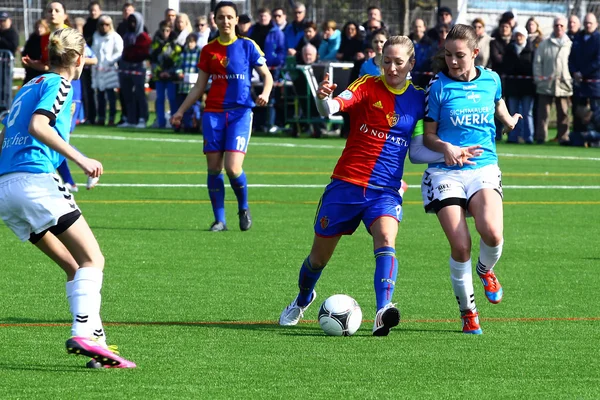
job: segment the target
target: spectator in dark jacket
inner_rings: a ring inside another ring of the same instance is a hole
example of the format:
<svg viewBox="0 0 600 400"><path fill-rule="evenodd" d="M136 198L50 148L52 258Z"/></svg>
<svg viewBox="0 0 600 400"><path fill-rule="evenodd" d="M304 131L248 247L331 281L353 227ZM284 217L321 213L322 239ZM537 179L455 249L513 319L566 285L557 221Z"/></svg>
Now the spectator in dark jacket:
<svg viewBox="0 0 600 400"><path fill-rule="evenodd" d="M415 64L411 73L413 82L419 87L426 88L431 78L432 67L431 62L435 52L432 40L426 35L426 26L423 20L418 18L413 21L411 32L408 37L412 40L415 52Z"/></svg>
<svg viewBox="0 0 600 400"><path fill-rule="evenodd" d="M502 20L499 25L498 30L498 34L496 38L490 42L490 64L492 69L499 74L501 78L501 82L503 82L503 76L505 72L504 54L506 53L506 49L512 38L512 28L510 20ZM503 124L496 119L496 140L501 142L502 138Z"/></svg>
<svg viewBox="0 0 600 400"><path fill-rule="evenodd" d="M453 26L452 13L451 8L444 6L439 7L437 14L437 21L436 26L428 30L426 34L432 41L437 42L439 38L439 27L442 25L446 25L449 27L448 30Z"/></svg>
<svg viewBox="0 0 600 400"><path fill-rule="evenodd" d="M148 106L145 91L145 79L146 69L143 63L149 56L152 41L149 36L144 30L144 24L142 14L135 12L128 17L128 30L124 37L124 48L122 57L119 64L120 68L119 81L120 79L120 88L124 95L124 102L130 106L127 109L127 118L119 127L128 127L145 128L148 115Z"/></svg>
<svg viewBox="0 0 600 400"><path fill-rule="evenodd" d="M317 24L309 20L306 24L305 32L304 36L301 40L296 48L296 60L297 64L304 64L303 59L302 48L308 44L312 44L317 50L321 44L322 39L318 31Z"/></svg>
<svg viewBox="0 0 600 400"><path fill-rule="evenodd" d="M581 22L577 15L570 15L568 19L568 26L567 35L571 41L573 41L575 37L575 35L581 31Z"/></svg>
<svg viewBox="0 0 600 400"><path fill-rule="evenodd" d="M41 36L49 34L49 28L45 19L41 19L35 22L34 30L31 34L26 42L21 54L24 57L28 56L30 59L37 60L41 59L42 48L41 45ZM35 77L43 74L45 72L25 66L25 77L23 83L24 84L28 82Z"/></svg>
<svg viewBox="0 0 600 400"><path fill-rule="evenodd" d="M249 29L248 36L257 43L265 55L266 63L272 73L274 82L279 79L280 67L284 65L287 51L284 34L272 19L270 10L267 8L262 8L258 10L258 22ZM256 125L261 128L270 132L274 132L278 129L275 125L275 118L276 118L274 105L275 101L275 94L272 90L267 108L261 107L255 110L256 120Z"/></svg>
<svg viewBox="0 0 600 400"><path fill-rule="evenodd" d="M350 21L343 26L341 44L337 54L336 58L341 61L353 62L358 60L362 60L366 57L363 52L365 48L364 44L359 35L359 27L357 23Z"/></svg>
<svg viewBox="0 0 600 400"><path fill-rule="evenodd" d="M519 113L524 117L508 135L507 142L512 143L523 142L529 144L533 144L534 132L533 105L536 89L533 80L529 77L533 76L533 58L535 50L533 41L528 40L528 32L523 26L517 26L514 30L514 41L507 46L504 56L505 72L507 75L504 80L503 91L508 101L508 108L511 114Z"/></svg>
<svg viewBox="0 0 600 400"><path fill-rule="evenodd" d="M598 24L596 17L593 13L588 13L584 19L584 30L576 35L574 40L569 58L569 69L572 76L574 84L573 103L573 108L589 105L593 113L600 108L600 34L597 30ZM574 119L573 131L581 131L585 128L578 119Z"/></svg>
<svg viewBox="0 0 600 400"><path fill-rule="evenodd" d="M89 47L92 47L93 35L97 31L98 21L99 18L102 14L102 12L99 1L91 1L88 6L89 15L87 19L83 28L83 35L85 40Z"/></svg>
<svg viewBox="0 0 600 400"><path fill-rule="evenodd" d="M286 26L284 33L286 41L286 45L288 53L288 55L295 55L296 51L295 49L297 45L303 36L306 23L306 9L303 3L296 2L294 9L294 20Z"/></svg>
<svg viewBox="0 0 600 400"><path fill-rule="evenodd" d="M9 50L14 56L19 45L19 36L17 32L12 25L12 20L7 12L3 11L4 12L0 12L0 49Z"/></svg>
<svg viewBox="0 0 600 400"><path fill-rule="evenodd" d="M132 3L125 3L122 8L122 15L123 19L122 20L118 25L116 30L119 35L123 38L124 36L127 32L128 27L127 20L129 16L135 12L135 8Z"/></svg>

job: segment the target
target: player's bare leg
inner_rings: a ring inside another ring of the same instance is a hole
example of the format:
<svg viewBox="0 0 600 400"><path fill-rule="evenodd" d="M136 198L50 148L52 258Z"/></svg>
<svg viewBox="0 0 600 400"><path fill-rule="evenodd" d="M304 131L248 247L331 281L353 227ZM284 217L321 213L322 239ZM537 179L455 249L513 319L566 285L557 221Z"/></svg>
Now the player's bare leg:
<svg viewBox="0 0 600 400"><path fill-rule="evenodd" d="M486 188L479 191L472 198L469 204L469 209L475 220L476 228L481 237L480 244L480 253L477 265L477 272L484 286L485 295L491 303L496 304L502 300L503 296L503 289L499 282L493 269L502 254L503 242L503 213L502 198L495 190Z"/></svg>
<svg viewBox="0 0 600 400"><path fill-rule="evenodd" d="M70 305L74 317L72 329L72 337L66 343L67 351L72 354L88 356L94 359L105 367L116 368L131 368L136 367L134 363L123 358L109 350L104 340L93 340L94 336L104 338L102 323L100 316L101 296L101 290L103 277L104 259L97 242L85 219L81 215L65 232L56 236L70 252L79 267L74 277Z"/></svg>
<svg viewBox="0 0 600 400"><path fill-rule="evenodd" d="M443 229L450 244L451 249L450 268L451 281L454 293L458 302L463 324L463 332L477 334L481 334L482 332L479 326L478 315L476 308L472 278L472 268L470 255L471 247L471 238L466 220L466 214L464 209L457 205L453 205L442 208L437 214L438 218Z"/></svg>
<svg viewBox="0 0 600 400"><path fill-rule="evenodd" d="M375 221L370 228L373 238L375 262L374 284L377 306L377 311L374 322L373 331L373 336L387 336L392 328L398 325L400 321L400 312L392 301L398 269L398 263L396 258L395 247L396 238L398 231L398 221L394 218L387 216L383 216Z"/></svg>

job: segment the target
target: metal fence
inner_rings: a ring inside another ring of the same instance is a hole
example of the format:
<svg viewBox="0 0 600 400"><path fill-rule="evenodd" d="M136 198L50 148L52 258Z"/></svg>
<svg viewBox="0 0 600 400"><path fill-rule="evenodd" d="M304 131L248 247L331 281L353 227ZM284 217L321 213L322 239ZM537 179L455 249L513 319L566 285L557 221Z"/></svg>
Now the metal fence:
<svg viewBox="0 0 600 400"><path fill-rule="evenodd" d="M7 50L0 50L0 113L2 113L10 108L12 101L12 86L14 63L14 58L11 52Z"/></svg>

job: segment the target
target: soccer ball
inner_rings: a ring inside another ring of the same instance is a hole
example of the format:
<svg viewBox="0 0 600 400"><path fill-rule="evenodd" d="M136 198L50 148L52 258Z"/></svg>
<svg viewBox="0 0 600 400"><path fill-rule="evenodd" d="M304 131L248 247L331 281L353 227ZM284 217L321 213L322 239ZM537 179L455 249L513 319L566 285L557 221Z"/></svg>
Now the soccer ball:
<svg viewBox="0 0 600 400"><path fill-rule="evenodd" d="M322 304L319 311L318 318L320 326L327 335L336 336L352 336L359 328L362 321L362 310L356 301L350 296L342 294L336 294L326 299Z"/></svg>

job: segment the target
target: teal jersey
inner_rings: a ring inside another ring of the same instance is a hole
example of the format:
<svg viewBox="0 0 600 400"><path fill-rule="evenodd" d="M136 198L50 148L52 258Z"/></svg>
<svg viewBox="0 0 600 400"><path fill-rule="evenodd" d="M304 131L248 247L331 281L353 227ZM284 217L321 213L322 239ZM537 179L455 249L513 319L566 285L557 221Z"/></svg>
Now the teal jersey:
<svg viewBox="0 0 600 400"><path fill-rule="evenodd" d="M476 165L453 166L449 167L445 163L429 164L429 167L433 167L445 169L476 169L498 162L495 139L496 129L494 118L496 104L502 97L502 89L500 79L497 73L477 66L477 77L469 82L455 80L440 72L431 80L426 93L426 100L425 121L432 121L438 124L437 133L440 139L444 141L460 147L465 147L473 145L480 145L483 150L483 154L475 159Z"/></svg>
<svg viewBox="0 0 600 400"><path fill-rule="evenodd" d="M28 130L31 117L35 114L42 114L49 118L50 124L61 138L68 142L70 137L72 94L70 82L56 73L47 73L31 80L19 90L15 97L8 115L4 119L5 135L0 156L0 175L16 172L43 173L53 173L64 159L64 157L30 135Z"/></svg>

